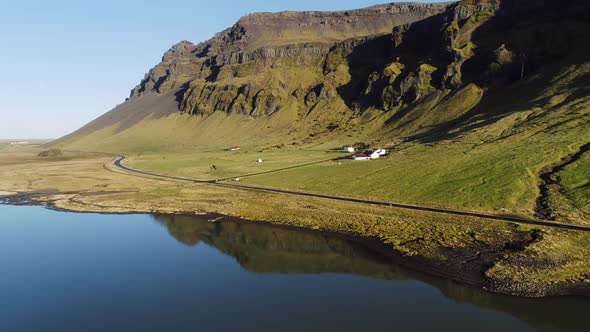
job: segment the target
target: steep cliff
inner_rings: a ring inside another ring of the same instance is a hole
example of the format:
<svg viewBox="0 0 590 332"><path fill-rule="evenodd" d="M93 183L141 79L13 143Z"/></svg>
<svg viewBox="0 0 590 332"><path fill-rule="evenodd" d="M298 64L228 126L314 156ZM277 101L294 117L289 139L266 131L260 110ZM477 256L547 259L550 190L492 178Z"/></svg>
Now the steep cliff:
<svg viewBox="0 0 590 332"><path fill-rule="evenodd" d="M144 79L132 92L132 97L148 92L165 93L194 77L215 82L217 72L224 66L280 57L324 56L334 43L347 39L390 33L393 26L414 22L444 11L449 3L428 4L401 3L374 6L362 9L337 12L300 12L256 13L243 17L232 27L216 35L211 39L197 45L184 41L173 46L162 58L162 62L151 70Z"/></svg>
<svg viewBox="0 0 590 332"><path fill-rule="evenodd" d="M293 12L253 14L242 18L232 27L197 45L184 41L174 45L131 93L130 99L113 111L60 142L71 142L78 136L109 127L111 136L144 119L163 117L175 113L191 115L204 121L213 114L261 119L259 131L270 129L292 136L289 140L306 142L327 135L346 135L362 126L367 137L394 137L427 141L472 127L476 114L483 118L509 115L509 109L499 111L497 105L491 105L491 97L514 85L519 85L529 102L546 92L540 86L555 84L559 70L588 62L589 39L588 6L584 1L532 0L464 0L459 2L429 4L397 3L341 12ZM562 90L577 90L586 76L581 75L578 81L570 80L560 86ZM220 121L216 125L232 131L236 121ZM165 105L165 111L154 108L155 99ZM122 109L145 109L133 115Z"/></svg>

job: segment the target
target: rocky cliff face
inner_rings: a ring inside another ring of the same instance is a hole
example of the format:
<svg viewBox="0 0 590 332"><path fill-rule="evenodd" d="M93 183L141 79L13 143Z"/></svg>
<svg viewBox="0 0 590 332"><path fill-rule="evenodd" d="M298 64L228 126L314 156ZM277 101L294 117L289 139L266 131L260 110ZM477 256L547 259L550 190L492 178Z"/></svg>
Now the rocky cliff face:
<svg viewBox="0 0 590 332"><path fill-rule="evenodd" d="M307 113L320 102L341 99L350 110L357 111L373 107L389 111L414 103L435 93L441 98L449 92L472 83L482 86L498 81L521 79L546 61L549 53L560 53L547 43L541 27L520 27L518 21L528 21L531 12L542 11L551 14L548 8L558 5L560 14L567 9L556 0L527 1L505 0L464 0L457 3L424 4L404 3L381 5L358 10L335 12L292 12L252 14L242 18L232 27L218 34L210 40L197 45L184 41L174 45L131 93L132 98L147 93L165 93L178 89L180 111L192 114L208 114L216 112L269 115L289 106L297 107L299 113ZM566 38L552 31L556 43L561 46L565 40L580 39L569 33ZM506 34L508 28L520 29L514 33Z"/></svg>
<svg viewBox="0 0 590 332"><path fill-rule="evenodd" d="M145 95L166 95L170 103L176 102L178 112L205 117L214 113L247 115L253 118L283 114L280 121L299 121L304 129L300 135L317 137L328 128L340 128L344 133L352 122L356 126L363 121L363 115L378 113L388 118L380 129L401 136L416 135L455 123L468 112L486 112L478 107L485 96L499 89L534 78L553 66L572 66L588 60L590 40L589 4L582 0L463 0L458 2L430 4L398 3L340 12L293 12L253 14L242 18L232 27L197 45L184 41L174 45L131 93L130 103L140 105L136 100ZM108 125L115 124L116 115L108 115ZM289 136L297 130L290 128Z"/></svg>
<svg viewBox="0 0 590 332"><path fill-rule="evenodd" d="M450 93L474 84L481 88L487 89L499 84L506 84L531 77L545 66L575 54L583 54L589 38L583 31L588 24L577 18L575 13L588 7L580 1L564 3L557 1L477 0L464 0L450 6L446 12L419 21L394 27L392 35L392 46L379 48L363 44L346 53L349 65L355 68L357 75L354 79L357 83L350 84L346 96L349 104L360 103L363 108L374 107L389 111L397 111L429 96L440 100ZM367 63L366 56L380 52L379 60Z"/></svg>
<svg viewBox="0 0 590 332"><path fill-rule="evenodd" d="M131 98L150 92L164 93L174 89L194 78L215 82L217 72L224 66L283 57L324 57L334 43L348 39L389 33L394 26L414 22L442 12L446 9L449 3L426 4L400 3L375 6L363 9L337 12L301 12L257 13L243 17L232 27L216 35L211 39L197 45L184 41L173 46L164 56L161 62L148 73L139 85L132 90Z"/></svg>

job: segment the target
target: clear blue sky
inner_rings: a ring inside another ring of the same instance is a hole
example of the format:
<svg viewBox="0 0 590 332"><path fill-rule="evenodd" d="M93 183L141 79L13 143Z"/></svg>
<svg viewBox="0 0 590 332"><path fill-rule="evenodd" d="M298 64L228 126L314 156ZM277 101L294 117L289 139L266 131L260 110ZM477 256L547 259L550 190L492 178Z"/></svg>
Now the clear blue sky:
<svg viewBox="0 0 590 332"><path fill-rule="evenodd" d="M200 42L235 23L239 17L252 12L292 10L329 10L357 8L388 1L368 0L212 0L204 1L196 0L156 1L148 0L52 1L4 0L0 14L0 138L57 138L76 129L122 102L147 71L160 61L162 54L172 45L181 40Z"/></svg>

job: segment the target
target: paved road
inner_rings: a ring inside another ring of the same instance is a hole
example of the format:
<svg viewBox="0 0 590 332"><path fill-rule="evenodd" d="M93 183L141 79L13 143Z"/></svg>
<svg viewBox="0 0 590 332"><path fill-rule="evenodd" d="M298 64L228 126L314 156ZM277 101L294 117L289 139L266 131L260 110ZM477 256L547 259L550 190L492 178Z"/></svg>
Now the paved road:
<svg viewBox="0 0 590 332"><path fill-rule="evenodd" d="M215 180L198 180L187 178L164 175L133 169L121 164L127 158L124 156L119 156L114 163L115 166L121 169L138 174L165 179L195 183L199 183L254 191L277 193L342 201L363 204L428 212L452 215L475 217L500 221L531 225L579 231L590 232L590 227L566 224L549 221L530 219L514 216L496 215L474 212L420 206L388 202L345 197L287 190L260 187L245 185L226 183L222 183L223 180L232 179L237 177ZM263 173L269 173L274 171L272 171ZM249 174L251 176L256 174Z"/></svg>

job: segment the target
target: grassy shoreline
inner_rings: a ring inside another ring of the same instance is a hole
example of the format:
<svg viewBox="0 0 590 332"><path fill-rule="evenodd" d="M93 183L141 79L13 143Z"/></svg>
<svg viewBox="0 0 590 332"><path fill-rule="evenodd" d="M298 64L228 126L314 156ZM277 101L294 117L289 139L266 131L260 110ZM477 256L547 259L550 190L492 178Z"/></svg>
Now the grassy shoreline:
<svg viewBox="0 0 590 332"><path fill-rule="evenodd" d="M523 226L468 217L448 216L376 206L362 206L347 202L335 202L323 199L302 197L295 200L288 195L268 193L254 193L242 190L203 185L165 181L128 174L110 168L112 158L93 156L68 156L51 160L42 160L15 155L10 163L3 154L0 158L0 191L7 193L32 193L19 196L39 203L70 211L108 213L129 213L195 214L212 213L261 222L357 237L376 244L398 262L413 269L484 288L493 292L532 297L579 294L588 294L590 269L590 251L585 245L590 239L590 235L567 231Z"/></svg>

